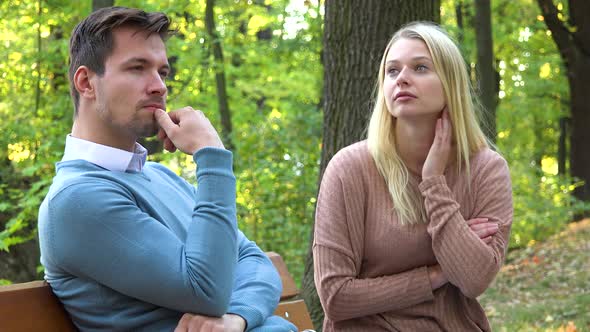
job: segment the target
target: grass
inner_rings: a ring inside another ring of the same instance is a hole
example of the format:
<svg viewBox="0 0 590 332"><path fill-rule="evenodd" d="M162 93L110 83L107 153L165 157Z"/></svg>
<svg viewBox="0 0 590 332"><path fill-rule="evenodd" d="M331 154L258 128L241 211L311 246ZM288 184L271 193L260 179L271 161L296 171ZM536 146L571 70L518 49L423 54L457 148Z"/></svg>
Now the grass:
<svg viewBox="0 0 590 332"><path fill-rule="evenodd" d="M493 331L506 332L518 331L529 332L575 332L590 331L590 219L585 219L579 222L570 224L566 230L541 243L536 243L524 249L509 252L505 265L488 291L479 298L490 320Z"/></svg>

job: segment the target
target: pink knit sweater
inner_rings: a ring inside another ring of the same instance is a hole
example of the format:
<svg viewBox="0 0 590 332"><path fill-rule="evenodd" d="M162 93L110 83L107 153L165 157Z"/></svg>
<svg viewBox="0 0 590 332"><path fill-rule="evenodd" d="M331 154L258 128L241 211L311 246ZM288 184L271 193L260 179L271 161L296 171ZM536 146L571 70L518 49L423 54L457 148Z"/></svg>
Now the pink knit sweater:
<svg viewBox="0 0 590 332"><path fill-rule="evenodd" d="M490 149L481 150L471 158L470 193L465 177L452 174L424 179L414 176L411 181L412 185L417 185L424 198L429 223L402 227L392 211L394 207L384 179L379 173L368 150L366 140L340 150L329 163L322 180L317 206L313 249L316 287L325 312L324 331L489 331L490 327L484 311L476 299L491 283L502 265L508 243L513 211L510 177L506 161ZM485 244L469 228L465 221L476 217L486 217L497 222L499 229L490 245ZM450 282L433 291L428 277L427 266L439 263Z"/></svg>

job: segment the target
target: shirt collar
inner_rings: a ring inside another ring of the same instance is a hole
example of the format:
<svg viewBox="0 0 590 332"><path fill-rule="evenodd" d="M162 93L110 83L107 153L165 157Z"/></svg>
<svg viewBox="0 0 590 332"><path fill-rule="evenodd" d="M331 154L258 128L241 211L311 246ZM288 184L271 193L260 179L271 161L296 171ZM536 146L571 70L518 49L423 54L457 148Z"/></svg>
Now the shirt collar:
<svg viewBox="0 0 590 332"><path fill-rule="evenodd" d="M66 161L80 159L87 161L111 171L116 171L120 172L133 171L140 172L145 164L147 157L147 150L138 143L135 143L134 152L131 152L100 144L86 140L74 137L69 134L66 139L66 143L64 155L61 161Z"/></svg>

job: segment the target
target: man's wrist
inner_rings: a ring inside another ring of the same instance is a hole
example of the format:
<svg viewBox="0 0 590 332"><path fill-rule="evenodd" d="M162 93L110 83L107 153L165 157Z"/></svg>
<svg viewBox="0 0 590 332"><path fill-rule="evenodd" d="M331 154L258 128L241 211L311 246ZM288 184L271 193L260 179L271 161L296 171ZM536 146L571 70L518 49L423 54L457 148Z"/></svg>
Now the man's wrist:
<svg viewBox="0 0 590 332"><path fill-rule="evenodd" d="M227 314L226 313L225 318L229 320L231 324L228 326L232 327L231 331L237 331L242 332L246 330L247 324L246 320L242 317L240 315L234 314Z"/></svg>

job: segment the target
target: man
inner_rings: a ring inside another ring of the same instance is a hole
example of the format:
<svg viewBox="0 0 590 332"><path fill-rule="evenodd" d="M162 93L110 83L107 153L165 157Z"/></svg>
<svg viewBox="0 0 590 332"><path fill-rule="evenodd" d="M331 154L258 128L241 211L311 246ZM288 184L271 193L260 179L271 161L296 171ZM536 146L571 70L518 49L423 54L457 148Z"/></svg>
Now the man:
<svg viewBox="0 0 590 332"><path fill-rule="evenodd" d="M235 179L232 169L232 153L224 149L217 133L203 113L188 107L168 113L164 112L167 92L165 81L170 70L166 53L165 42L171 32L167 15L119 7L111 7L94 12L74 29L70 42L70 85L75 108L75 118L71 134L67 137L64 158L56 165L57 173L39 212L39 233L42 263L45 268L45 277L79 329L85 331L282 331L297 330L291 323L272 315L279 300L282 285L278 274L265 254L237 229L235 199ZM146 162L147 151L135 140L157 134L168 151L179 150L192 156L197 166L197 189L160 164Z"/></svg>

